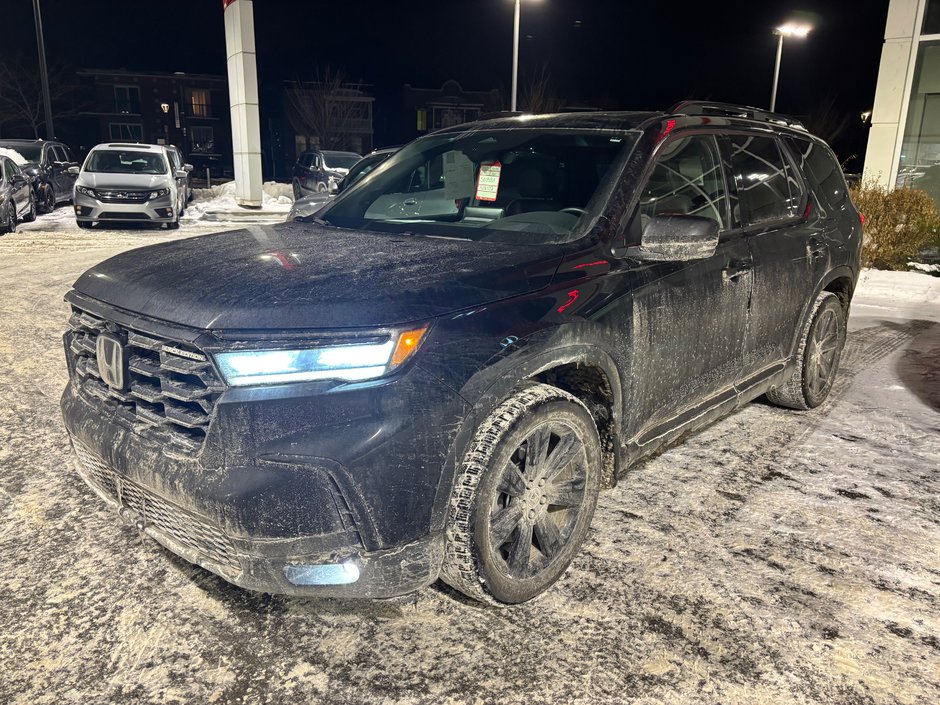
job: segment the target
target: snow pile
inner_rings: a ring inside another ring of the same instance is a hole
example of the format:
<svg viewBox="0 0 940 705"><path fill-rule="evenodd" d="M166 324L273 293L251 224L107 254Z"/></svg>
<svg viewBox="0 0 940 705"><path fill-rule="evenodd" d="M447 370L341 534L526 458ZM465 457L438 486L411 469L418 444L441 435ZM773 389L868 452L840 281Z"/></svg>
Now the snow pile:
<svg viewBox="0 0 940 705"><path fill-rule="evenodd" d="M860 275L856 293L857 297L915 304L940 304L940 279L911 272L887 271L882 270L866 269Z"/></svg>
<svg viewBox="0 0 940 705"><path fill-rule="evenodd" d="M940 275L940 264L927 264L919 262L908 262L908 267L915 270L932 274Z"/></svg>
<svg viewBox="0 0 940 705"><path fill-rule="evenodd" d="M236 204L236 185L233 180L210 188L194 189L194 199L186 208L185 219L198 219L210 212L248 212ZM266 211L286 214L291 208L293 201L290 195L291 191L291 185L274 182L265 182L263 186L263 193L262 210Z"/></svg>
<svg viewBox="0 0 940 705"><path fill-rule="evenodd" d="M4 156L9 158L17 164L21 166L27 163L28 160L20 153L12 149L4 147L0 147L0 156Z"/></svg>

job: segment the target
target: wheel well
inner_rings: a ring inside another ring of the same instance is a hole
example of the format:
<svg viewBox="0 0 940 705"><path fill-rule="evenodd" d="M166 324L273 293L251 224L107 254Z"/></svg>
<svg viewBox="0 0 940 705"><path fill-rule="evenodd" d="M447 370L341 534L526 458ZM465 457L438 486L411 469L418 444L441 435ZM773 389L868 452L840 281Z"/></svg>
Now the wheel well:
<svg viewBox="0 0 940 705"><path fill-rule="evenodd" d="M848 317L849 307L853 292L852 282L850 278L846 277L839 277L828 283L823 290L836 294L840 301L846 318Z"/></svg>
<svg viewBox="0 0 940 705"><path fill-rule="evenodd" d="M616 485L618 467L618 451L616 427L616 417L614 411L614 397L609 380L605 372L599 367L575 363L570 363L546 370L535 376L534 380L559 388L577 397L586 405L597 425L603 456L602 461L601 488L610 488Z"/></svg>

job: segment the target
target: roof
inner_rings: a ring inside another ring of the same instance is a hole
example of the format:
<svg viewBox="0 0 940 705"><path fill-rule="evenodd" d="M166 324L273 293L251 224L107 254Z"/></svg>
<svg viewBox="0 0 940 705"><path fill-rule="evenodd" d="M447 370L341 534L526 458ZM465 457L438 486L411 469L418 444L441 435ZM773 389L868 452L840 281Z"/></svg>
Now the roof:
<svg viewBox="0 0 940 705"><path fill-rule="evenodd" d="M96 145L93 149L127 149L132 148L141 151L149 151L160 152L166 148L162 145L154 145L139 143L104 143Z"/></svg>
<svg viewBox="0 0 940 705"><path fill-rule="evenodd" d="M664 114L655 112L576 112L539 115L498 115L491 118L442 129L439 133L463 132L469 129L483 129L494 130L527 128L534 129L592 129L627 130L637 128L651 118Z"/></svg>

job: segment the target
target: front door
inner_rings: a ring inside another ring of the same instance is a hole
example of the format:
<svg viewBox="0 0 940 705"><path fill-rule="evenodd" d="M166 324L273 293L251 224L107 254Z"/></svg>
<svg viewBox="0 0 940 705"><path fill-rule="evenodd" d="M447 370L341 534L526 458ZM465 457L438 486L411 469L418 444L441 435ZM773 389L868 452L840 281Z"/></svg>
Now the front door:
<svg viewBox="0 0 940 705"><path fill-rule="evenodd" d="M687 137L677 136L663 146L642 195L638 215L641 225L653 216L682 214L713 218L721 225L719 245L711 257L697 261L653 263L641 275L645 280L634 292L630 337L632 350L631 399L628 411L635 438L642 438L662 427L694 419L700 409L734 395L733 384L740 376L751 279L750 251L740 232L731 229L727 184L716 138L701 134Z"/></svg>

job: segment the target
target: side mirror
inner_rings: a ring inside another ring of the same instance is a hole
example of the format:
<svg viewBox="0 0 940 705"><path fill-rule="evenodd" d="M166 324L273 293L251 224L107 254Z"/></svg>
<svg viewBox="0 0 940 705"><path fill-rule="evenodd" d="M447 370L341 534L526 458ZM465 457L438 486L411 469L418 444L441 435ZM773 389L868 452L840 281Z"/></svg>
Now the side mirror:
<svg viewBox="0 0 940 705"><path fill-rule="evenodd" d="M68 174L74 176L78 176L80 172L80 167L76 166L70 166L67 171Z"/></svg>
<svg viewBox="0 0 940 705"><path fill-rule="evenodd" d="M713 255L717 247L719 236L719 225L715 220L697 216L678 215L674 216L657 216L650 219L643 227L641 246L629 248L627 256L646 261L687 261L705 259Z"/></svg>
<svg viewBox="0 0 940 705"><path fill-rule="evenodd" d="M180 179L184 179L188 177L189 172L184 169L180 169L175 171L175 177Z"/></svg>
<svg viewBox="0 0 940 705"><path fill-rule="evenodd" d="M192 171L193 171L194 167L193 165L188 163L184 163L183 166L183 170L187 172L188 173Z"/></svg>

